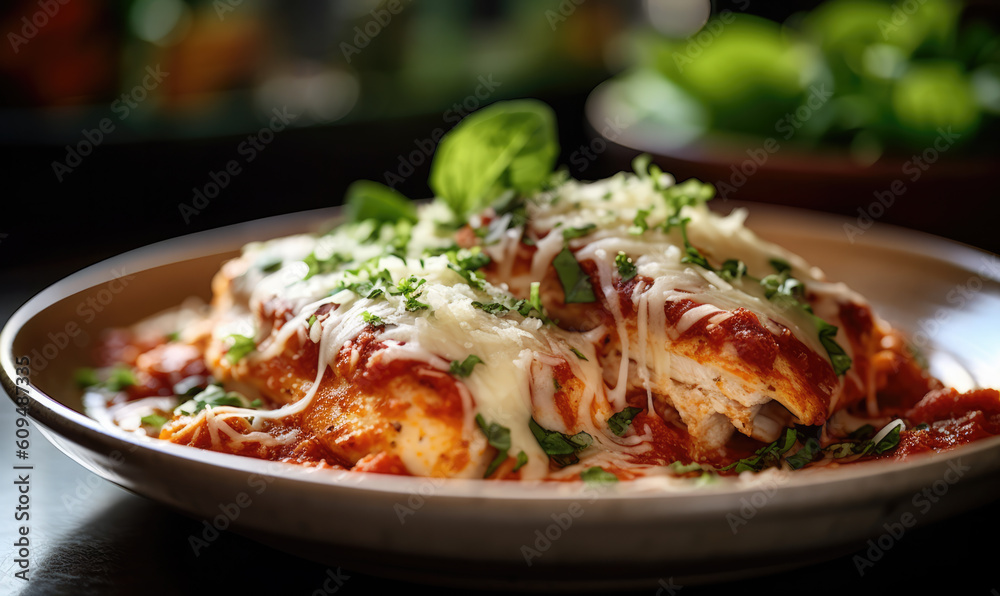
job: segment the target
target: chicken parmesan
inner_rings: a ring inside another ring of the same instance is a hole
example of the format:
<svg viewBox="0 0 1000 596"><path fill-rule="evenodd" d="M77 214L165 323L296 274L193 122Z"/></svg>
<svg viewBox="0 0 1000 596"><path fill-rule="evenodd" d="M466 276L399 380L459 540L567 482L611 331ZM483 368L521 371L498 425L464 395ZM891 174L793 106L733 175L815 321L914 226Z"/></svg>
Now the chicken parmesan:
<svg viewBox="0 0 1000 596"><path fill-rule="evenodd" d="M640 156L631 172L588 183L552 171L551 114L532 102L509 102L480 111L444 138L430 179L437 198L416 206L381 184L361 183L349 190L347 219L329 231L248 244L214 276L210 305L187 305L127 329L109 330L96 357L96 369L82 372L89 411L109 424L191 447L272 460L361 471L455 478L616 481L655 475L727 475L773 467L798 469L938 450L1000 432L1000 393L986 389L962 395L929 376L903 337L875 314L866 299L788 251L760 238L746 226L742 208L723 215L708 208L714 189L693 179L679 183Z"/></svg>

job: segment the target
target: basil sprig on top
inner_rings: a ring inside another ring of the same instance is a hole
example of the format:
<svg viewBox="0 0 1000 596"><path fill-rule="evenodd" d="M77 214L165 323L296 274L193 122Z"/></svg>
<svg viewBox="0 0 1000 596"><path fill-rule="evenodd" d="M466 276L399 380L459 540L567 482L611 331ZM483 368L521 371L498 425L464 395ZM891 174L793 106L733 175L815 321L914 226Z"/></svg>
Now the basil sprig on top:
<svg viewBox="0 0 1000 596"><path fill-rule="evenodd" d="M441 140L432 162L429 184L434 193L448 205L458 218L462 218L483 208L507 190L511 190L520 195L526 195L544 186L552 174L559 151L554 113L547 105L535 100L515 100L495 103L472 114L464 119Z"/></svg>

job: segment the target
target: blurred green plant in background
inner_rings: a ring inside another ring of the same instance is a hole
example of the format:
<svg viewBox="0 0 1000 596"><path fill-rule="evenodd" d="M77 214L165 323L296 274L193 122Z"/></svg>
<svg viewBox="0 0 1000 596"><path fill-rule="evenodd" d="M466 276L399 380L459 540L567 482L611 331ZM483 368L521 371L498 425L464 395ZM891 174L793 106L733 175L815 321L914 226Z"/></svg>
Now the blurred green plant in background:
<svg viewBox="0 0 1000 596"><path fill-rule="evenodd" d="M699 31L682 40L654 32L636 36L633 45L635 67L619 76L622 91L651 118L674 127L681 139L689 140L712 133L775 136L806 146L847 148L854 162L867 166L881 156L927 146L944 131L960 137L960 145L967 150L993 148L1000 108L1000 39L988 22L963 17L963 4L952 0L903 0L893 3L874 0L829 0L811 11L794 15L783 24L729 10L714 15Z"/></svg>

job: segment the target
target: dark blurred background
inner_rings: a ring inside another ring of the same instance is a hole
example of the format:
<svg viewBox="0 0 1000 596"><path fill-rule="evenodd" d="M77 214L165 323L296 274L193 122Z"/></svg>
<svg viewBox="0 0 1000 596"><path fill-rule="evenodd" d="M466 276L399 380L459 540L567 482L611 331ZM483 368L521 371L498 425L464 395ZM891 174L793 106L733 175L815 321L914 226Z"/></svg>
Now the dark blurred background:
<svg viewBox="0 0 1000 596"><path fill-rule="evenodd" d="M769 3L751 1L649 0L330 1L326 0L16 0L0 9L0 157L4 212L0 219L0 266L6 271L45 267L69 269L154 241L255 218L339 204L347 184L360 177L386 182L414 198L428 196L427 175L435 141L469 111L500 99L538 97L557 109L564 163L576 177L599 178L625 167L638 151L647 151L680 179L695 176L717 184L726 198L790 204L922 229L994 251L1000 250L992 219L998 191L989 178L997 163L1000 63L996 3L932 0Z"/></svg>
<svg viewBox="0 0 1000 596"><path fill-rule="evenodd" d="M8 0L0 6L0 282L0 322L31 295L70 272L109 256L160 240L267 216L337 205L350 182L361 177L387 183L413 198L426 197L430 157L439 138L468 112L498 100L535 96L557 111L563 164L583 180L612 175L643 150L680 179L697 177L715 184L724 198L775 203L839 213L858 230L895 223L1000 252L997 224L998 114L1000 110L1000 43L997 2L945 0L838 0L793 2L681 0L419 0ZM202 526L101 480L86 512L65 512L58 495L97 478L40 441L31 456L39 465L38 517L32 518L38 576L22 593L179 593L190 584L230 589L233 579L252 577L259 592L307 593L326 578L323 568L226 533L206 561L176 547ZM980 548L974 536L996 531L997 517L985 508L913 535L865 581L868 589L927 589L928 581L990 594L992 550ZM808 586L815 593L858 593L860 580L849 557L737 586L770 591ZM359 593L386 591L387 582L361 577L351 585ZM413 586L392 584L392 590L415 593ZM732 593L732 584L711 593Z"/></svg>

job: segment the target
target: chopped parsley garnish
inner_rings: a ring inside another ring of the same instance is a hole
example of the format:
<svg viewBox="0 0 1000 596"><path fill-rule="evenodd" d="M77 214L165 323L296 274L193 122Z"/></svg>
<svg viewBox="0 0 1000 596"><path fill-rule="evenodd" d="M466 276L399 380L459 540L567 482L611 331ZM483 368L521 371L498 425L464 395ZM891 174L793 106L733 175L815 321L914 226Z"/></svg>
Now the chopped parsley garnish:
<svg viewBox="0 0 1000 596"><path fill-rule="evenodd" d="M572 253L568 248L564 248L555 258L552 263L556 270L557 275L564 292L564 300L565 304L576 303L591 303L597 301L588 275L582 268Z"/></svg>
<svg viewBox="0 0 1000 596"><path fill-rule="evenodd" d="M734 259L728 259L723 264L721 268L717 270L717 274L722 278L731 282L738 282L747 272L747 267L743 261Z"/></svg>
<svg viewBox="0 0 1000 596"><path fill-rule="evenodd" d="M647 219L651 212L651 209L639 209L628 232L632 235L640 235L647 231L649 227Z"/></svg>
<svg viewBox="0 0 1000 596"><path fill-rule="evenodd" d="M575 454L589 447L593 441L592 436L583 431L573 435L569 435L556 431L552 431L542 428L532 417L528 425L538 443L555 464L562 467L576 463L580 460Z"/></svg>
<svg viewBox="0 0 1000 596"><path fill-rule="evenodd" d="M856 456L861 457L870 453L881 454L896 448L900 440L900 433L903 428L903 423L897 421L890 423L892 427L883 436L877 437L882 431L875 433L874 428L869 425L864 425L850 434L847 441L828 445L823 451L836 459ZM880 439L875 442L875 438Z"/></svg>
<svg viewBox="0 0 1000 596"><path fill-rule="evenodd" d="M835 373L839 376L844 374L850 369L852 362L850 357L843 348L835 340L838 331L837 327L827 322L814 314L810 305L805 301L804 286L799 280L791 276L791 266L786 262L779 259L771 259L770 263L777 273L769 275L761 279L759 283L764 290L765 296L771 301L788 308L799 308L806 312L816 327L820 342L828 354Z"/></svg>
<svg viewBox="0 0 1000 596"><path fill-rule="evenodd" d="M140 423L152 427L158 430L170 420L170 419L159 414L154 413L140 418Z"/></svg>
<svg viewBox="0 0 1000 596"><path fill-rule="evenodd" d="M309 279L315 275L332 273L340 269L342 265L351 262L350 258L337 254L336 253L324 259L320 259L313 253L311 253L303 260L308 267L307 274L303 277L303 281Z"/></svg>
<svg viewBox="0 0 1000 596"><path fill-rule="evenodd" d="M487 424L481 414L477 414L475 418L478 426L486 436L488 444L498 450L497 455L489 465L484 475L484 478L488 477L493 474L500 465L507 459L507 455L511 445L510 430L506 427L500 425L496 423ZM523 454L525 464L528 458L522 451L518 456L518 464L516 469L522 467L521 458Z"/></svg>
<svg viewBox="0 0 1000 596"><path fill-rule="evenodd" d="M429 308L429 305L418 300L423 293L416 291L426 283L426 279L419 279L415 276L410 276L400 280L397 285L395 291L389 291L394 295L402 295L405 301L405 310L412 312Z"/></svg>
<svg viewBox="0 0 1000 596"><path fill-rule="evenodd" d="M210 385L198 393L190 400L179 406L174 412L190 415L196 414L208 407L214 407L229 406L256 409L260 408L263 403L259 400L250 400L238 392L228 392L218 385Z"/></svg>
<svg viewBox="0 0 1000 596"><path fill-rule="evenodd" d="M619 252L615 259L615 264L619 274L623 281L629 281L637 275L637 268L631 259L623 252Z"/></svg>
<svg viewBox="0 0 1000 596"><path fill-rule="evenodd" d="M683 464L679 461L674 461L666 467L675 474L680 475L696 472L709 472L711 471L704 468L699 463L695 462L688 464Z"/></svg>
<svg viewBox="0 0 1000 596"><path fill-rule="evenodd" d="M475 355L470 355L463 361L452 361L450 365L450 373L459 377L468 377L471 373L476 364L484 363L482 359Z"/></svg>
<svg viewBox="0 0 1000 596"><path fill-rule="evenodd" d="M473 252L466 254L469 251L462 251L463 252L448 253L449 262L448 267L460 275L470 286L480 290L485 290L485 281L475 272L490 263L490 257L484 253L480 252Z"/></svg>
<svg viewBox="0 0 1000 596"><path fill-rule="evenodd" d="M107 380L102 382L99 377L97 370L87 367L77 368L74 373L74 380L78 387L83 388L87 388L94 387L100 389L105 389L113 392L117 392L122 390L137 383L134 373L130 367L124 364L120 364L114 366L111 370L107 372Z"/></svg>
<svg viewBox="0 0 1000 596"><path fill-rule="evenodd" d="M471 302L474 307L496 316L502 316L511 310L511 308L499 302L485 303L475 301Z"/></svg>
<svg viewBox="0 0 1000 596"><path fill-rule="evenodd" d="M375 327L383 327L385 324L382 319L378 316L374 315L367 311L363 311L362 316L364 322L369 324Z"/></svg>
<svg viewBox="0 0 1000 596"><path fill-rule="evenodd" d="M822 452L819 441L813 438L809 438L805 443L802 448L792 455L785 458L786 463L793 469L800 469L814 460Z"/></svg>
<svg viewBox="0 0 1000 596"><path fill-rule="evenodd" d="M614 414L607 420L610 430L617 436L623 436L631 425L635 416L643 411L641 408L633 407L626 407L621 411Z"/></svg>
<svg viewBox="0 0 1000 596"><path fill-rule="evenodd" d="M111 371L109 378L105 383L105 387L112 391L120 391L126 388L137 384L137 380L132 369L126 365L117 365Z"/></svg>
<svg viewBox="0 0 1000 596"><path fill-rule="evenodd" d="M271 256L260 260L255 264L263 273L272 273L279 270L281 267L283 262L281 258L276 256Z"/></svg>
<svg viewBox="0 0 1000 596"><path fill-rule="evenodd" d="M606 471L602 468L598 466L594 466L585 470L580 473L581 480L589 484L612 484L619 481L618 477L614 474Z"/></svg>
<svg viewBox="0 0 1000 596"><path fill-rule="evenodd" d="M563 239L568 240L582 237L589 234L597 228L596 224L590 223L580 227L563 229L562 233Z"/></svg>
<svg viewBox="0 0 1000 596"><path fill-rule="evenodd" d="M77 368L74 374L74 379L78 387L83 388L91 387L100 383L100 381L95 370L95 369L87 367Z"/></svg>
<svg viewBox="0 0 1000 596"><path fill-rule="evenodd" d="M721 469L728 470L733 469L737 472L750 471L758 472L765 468L777 465L782 455L791 449L797 441L797 431L793 428L788 428L782 437L770 444L757 450L754 456L741 459Z"/></svg>
<svg viewBox="0 0 1000 596"><path fill-rule="evenodd" d="M237 334L232 334L227 337L233 341L225 354L230 363L235 364L256 348L253 338Z"/></svg>

